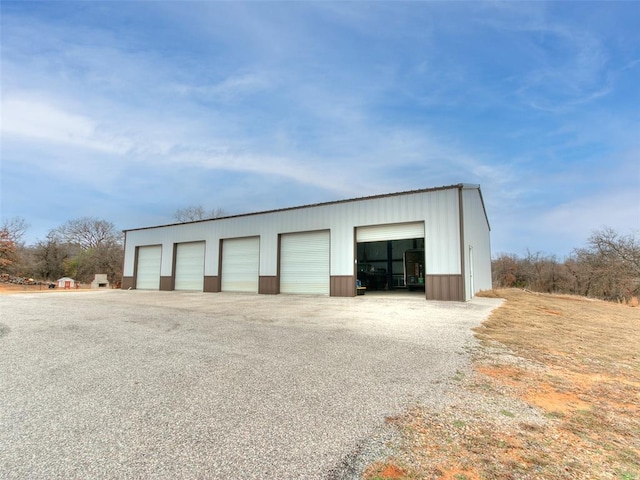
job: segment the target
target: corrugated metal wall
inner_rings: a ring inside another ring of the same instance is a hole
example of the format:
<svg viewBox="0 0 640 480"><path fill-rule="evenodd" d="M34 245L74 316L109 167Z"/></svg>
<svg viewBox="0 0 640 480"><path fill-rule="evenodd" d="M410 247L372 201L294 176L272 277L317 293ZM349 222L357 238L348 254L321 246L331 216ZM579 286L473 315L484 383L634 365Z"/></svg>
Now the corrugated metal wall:
<svg viewBox="0 0 640 480"><path fill-rule="evenodd" d="M487 290L492 288L491 262L490 229L481 198L480 190L476 188L464 188L462 192L464 217L464 236L465 244L463 248L465 255L465 292L466 300L471 299L474 294L481 290Z"/></svg>
<svg viewBox="0 0 640 480"><path fill-rule="evenodd" d="M331 231L331 249L330 270L332 276L354 275L354 236L356 227L390 223L425 222L425 253L426 273L442 275L461 274L460 224L457 187L451 189L403 194L252 215L194 223L127 231L124 271L124 277L133 276L134 268L135 247L143 245L162 244L164 252L172 252L174 243L201 241L206 241L206 256L205 276L217 276L219 271L219 247L221 239L254 236L260 236L260 276L273 276L277 274L278 262L278 234L327 229ZM170 254L162 256L161 276L171 276L173 261Z"/></svg>

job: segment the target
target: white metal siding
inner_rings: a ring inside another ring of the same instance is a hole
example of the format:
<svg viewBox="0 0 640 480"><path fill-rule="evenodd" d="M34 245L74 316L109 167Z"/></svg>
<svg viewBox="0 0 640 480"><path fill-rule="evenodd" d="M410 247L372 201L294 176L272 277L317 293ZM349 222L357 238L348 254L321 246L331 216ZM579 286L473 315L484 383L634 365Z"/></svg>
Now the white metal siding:
<svg viewBox="0 0 640 480"><path fill-rule="evenodd" d="M425 202L425 249L425 263L428 274L461 274L460 221L458 195L458 190L452 189L439 192L432 197L428 197L429 201Z"/></svg>
<svg viewBox="0 0 640 480"><path fill-rule="evenodd" d="M385 241L390 240L398 240L418 238L424 238L424 222L414 222L412 223L376 225L374 226L358 227L356 231L356 239L358 243L367 242Z"/></svg>
<svg viewBox="0 0 640 480"><path fill-rule="evenodd" d="M282 235L281 244L280 292L285 293L322 294L328 295L330 291L330 234L327 230L320 232L308 232Z"/></svg>
<svg viewBox="0 0 640 480"><path fill-rule="evenodd" d="M136 289L159 290L161 265L162 248L159 244L154 246L142 246L138 248Z"/></svg>
<svg viewBox="0 0 640 480"><path fill-rule="evenodd" d="M476 188L463 189L463 198L465 253L465 267L466 271L465 284L466 300L470 300L478 291L492 289L490 233L489 227L480 196L480 191Z"/></svg>
<svg viewBox="0 0 640 480"><path fill-rule="evenodd" d="M175 279L175 290L193 290L202 291L204 283L204 269L205 247L205 242L194 242L192 243L181 243L176 246Z"/></svg>
<svg viewBox="0 0 640 480"><path fill-rule="evenodd" d="M221 287L222 291L237 292L258 292L259 278L259 262L260 240L258 236L253 238L227 239L223 240L222 253L222 273Z"/></svg>
<svg viewBox="0 0 640 480"><path fill-rule="evenodd" d="M221 239L260 236L260 276L276 276L278 269L278 237L285 232L331 231L330 275L353 275L355 232L357 227L419 222L424 223L425 247L425 261L430 274L461 274L460 220L457 188L450 189L392 195L379 198L357 200L332 204L207 221L127 231L124 270L124 276L133 276L136 246L162 244L165 252L173 252L173 244L194 241L206 240L206 253L205 276L215 276L219 274L219 248ZM163 255L161 275L171 277L173 260L171 255ZM477 248L475 259L479 260Z"/></svg>

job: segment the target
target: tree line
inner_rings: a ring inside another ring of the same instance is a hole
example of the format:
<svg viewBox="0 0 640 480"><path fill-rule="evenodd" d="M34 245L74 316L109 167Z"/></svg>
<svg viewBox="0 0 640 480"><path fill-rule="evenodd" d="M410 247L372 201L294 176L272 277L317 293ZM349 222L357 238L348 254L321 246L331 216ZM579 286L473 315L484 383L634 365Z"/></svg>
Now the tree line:
<svg viewBox="0 0 640 480"><path fill-rule="evenodd" d="M87 283L93 281L95 273L106 274L111 285L118 285L121 281L124 255L123 244L123 235L112 222L92 217L83 217L70 220L48 232L45 238L37 241L32 245L25 245L24 237L30 225L22 218L15 217L3 220L0 226L0 273L43 281L52 281L65 276ZM227 212L219 208L208 209L198 205L177 209L172 216L178 222L188 222L223 217Z"/></svg>
<svg viewBox="0 0 640 480"><path fill-rule="evenodd" d="M492 259L493 288L506 288L511 287L524 288L539 292L572 294L611 301L624 302L640 296L640 240L633 234L622 235L609 227L592 232L584 247L577 248L564 260L558 260L555 256L529 252L521 257L513 254L501 253Z"/></svg>
<svg viewBox="0 0 640 480"><path fill-rule="evenodd" d="M84 217L68 221L49 231L44 239L38 240L32 245L26 245L23 240L28 224L21 218L4 220L0 229L0 272L18 277L33 278L37 280L52 281L65 276L87 283L93 281L95 273L106 274L110 283L117 284L121 281L123 260L123 234L115 228L114 224L108 221L91 217Z"/></svg>
<svg viewBox="0 0 640 480"><path fill-rule="evenodd" d="M584 247L576 248L565 260L559 260L556 256L529 252L524 256L502 253L492 259L493 288L518 287L540 292L572 294L621 302L640 296L640 240L633 234L622 235L609 227L592 232ZM121 280L124 254L123 247L123 235L111 222L91 217L84 217L68 221L49 231L45 238L28 247L22 240L29 226L23 218L4 219L0 227L0 273L40 280L51 281L67 275L82 282L91 282L97 272L106 274L110 283L117 285ZM198 206L175 210L173 218L181 222L217 218L226 215L222 209L206 210Z"/></svg>

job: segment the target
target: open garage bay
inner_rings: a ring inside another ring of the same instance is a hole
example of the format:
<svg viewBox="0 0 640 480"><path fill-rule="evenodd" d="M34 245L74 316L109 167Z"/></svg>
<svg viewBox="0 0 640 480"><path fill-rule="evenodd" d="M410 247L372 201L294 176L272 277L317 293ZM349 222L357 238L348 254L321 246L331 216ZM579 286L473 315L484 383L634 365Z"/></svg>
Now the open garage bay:
<svg viewBox="0 0 640 480"><path fill-rule="evenodd" d="M475 343L470 328L477 326L500 301L481 297L467 303L425 302L423 298L366 297L344 298L317 296L183 293L139 291L120 291L35 293L0 296L0 478L319 478L358 478L357 470L381 454L386 438L393 433L384 420L411 405L445 403L456 394L454 376L468 367L470 349Z"/></svg>

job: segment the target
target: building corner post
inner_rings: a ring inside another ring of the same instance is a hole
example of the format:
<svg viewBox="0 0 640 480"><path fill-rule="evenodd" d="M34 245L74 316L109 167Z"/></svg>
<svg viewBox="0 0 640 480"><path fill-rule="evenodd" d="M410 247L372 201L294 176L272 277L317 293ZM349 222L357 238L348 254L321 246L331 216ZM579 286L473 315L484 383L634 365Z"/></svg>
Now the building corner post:
<svg viewBox="0 0 640 480"><path fill-rule="evenodd" d="M463 189L463 185L459 185L458 188L459 217L460 239L460 255L462 280L461 291L461 297L463 297L459 300L464 302L467 300L466 295L466 285L467 275L465 257L465 246L464 223Z"/></svg>

